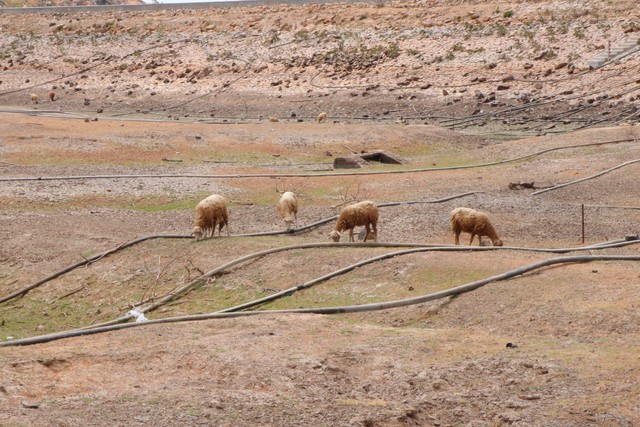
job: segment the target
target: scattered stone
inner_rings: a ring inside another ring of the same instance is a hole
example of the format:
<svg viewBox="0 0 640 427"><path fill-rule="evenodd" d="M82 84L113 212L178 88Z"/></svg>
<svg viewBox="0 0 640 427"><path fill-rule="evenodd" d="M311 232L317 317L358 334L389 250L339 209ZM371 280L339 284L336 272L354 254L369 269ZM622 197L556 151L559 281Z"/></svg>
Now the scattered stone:
<svg viewBox="0 0 640 427"><path fill-rule="evenodd" d="M33 409L38 409L39 407L39 403L35 402L28 401L25 401L21 402L21 404L24 408Z"/></svg>
<svg viewBox="0 0 640 427"><path fill-rule="evenodd" d="M526 395L518 396L523 400L530 400L528 401L536 400L540 400L542 396L537 394L533 395L531 394Z"/></svg>

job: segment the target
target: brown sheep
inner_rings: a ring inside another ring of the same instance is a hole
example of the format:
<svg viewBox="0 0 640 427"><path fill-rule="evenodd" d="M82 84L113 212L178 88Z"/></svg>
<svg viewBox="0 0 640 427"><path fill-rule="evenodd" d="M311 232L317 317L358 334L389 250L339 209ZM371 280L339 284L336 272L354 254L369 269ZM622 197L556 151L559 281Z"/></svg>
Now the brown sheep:
<svg viewBox="0 0 640 427"><path fill-rule="evenodd" d="M32 103L37 104L39 103L39 96L36 94L30 94L30 96Z"/></svg>
<svg viewBox="0 0 640 427"><path fill-rule="evenodd" d="M317 122L320 123L325 120L327 119L327 113L323 112L322 112L318 115L317 120Z"/></svg>
<svg viewBox="0 0 640 427"><path fill-rule="evenodd" d="M297 227L297 219L298 205L296 197L293 192L284 192L281 197L277 205L278 212L287 226L287 230L290 230L293 224Z"/></svg>
<svg viewBox="0 0 640 427"><path fill-rule="evenodd" d="M333 231L328 236L335 242L340 241L341 233L345 230L349 229L349 241L354 243L353 230L356 226L363 226L367 229L364 239L365 243L369 239L373 238L374 241L377 241L377 231L378 209L375 203L371 201L364 201L345 207L340 214Z"/></svg>
<svg viewBox="0 0 640 427"><path fill-rule="evenodd" d="M227 235L229 235L228 220L228 212L225 199L221 196L213 194L204 199L198 203L195 209L194 227L192 233L197 241L209 237L214 237L216 226L218 226L220 236L223 227L227 226Z"/></svg>
<svg viewBox="0 0 640 427"><path fill-rule="evenodd" d="M459 237L462 231L472 234L469 245L471 245L476 235L478 235L479 245L483 247L482 240L482 236L487 236L492 242L493 246L503 246L503 243L488 218L486 213L477 211L473 209L461 207L453 210L450 215L451 227L452 231L455 235L455 244L459 246Z"/></svg>
<svg viewBox="0 0 640 427"><path fill-rule="evenodd" d="M51 102L53 102L55 99L55 93L52 91L51 90L48 94L48 96Z"/></svg>

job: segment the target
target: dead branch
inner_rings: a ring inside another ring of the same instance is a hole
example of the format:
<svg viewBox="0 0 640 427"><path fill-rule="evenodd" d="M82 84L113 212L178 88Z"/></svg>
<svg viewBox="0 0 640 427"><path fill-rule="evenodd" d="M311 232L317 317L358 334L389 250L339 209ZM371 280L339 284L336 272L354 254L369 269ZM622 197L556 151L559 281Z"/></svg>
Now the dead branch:
<svg viewBox="0 0 640 427"><path fill-rule="evenodd" d="M60 300L75 294L81 291L86 289L86 286L82 285L84 286L82 286L67 293L57 298Z"/></svg>

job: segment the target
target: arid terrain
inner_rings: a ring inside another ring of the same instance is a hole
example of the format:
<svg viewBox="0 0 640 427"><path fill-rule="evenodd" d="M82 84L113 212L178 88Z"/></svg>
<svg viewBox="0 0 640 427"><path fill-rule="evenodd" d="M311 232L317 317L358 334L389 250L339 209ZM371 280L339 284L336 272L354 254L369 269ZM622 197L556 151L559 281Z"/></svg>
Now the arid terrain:
<svg viewBox="0 0 640 427"><path fill-rule="evenodd" d="M127 323L138 326L24 346L7 346L22 339L97 325L123 317L133 308L146 308L191 282L196 286L144 314L149 321L211 313L292 288L363 260L406 249L402 244L434 245L433 249L385 258L250 310L273 310L349 306L398 300L442 291L555 257L581 255L640 256L639 244L579 251L580 247L631 238L640 231L639 52L592 70L586 63L606 48L638 33L640 17L636 1L570 1L468 2L434 1L246 7L226 9L0 15L0 301L70 265L97 256L95 260L0 303L0 426L152 425L279 426L632 426L640 424L640 270L637 259L555 264L459 295L392 309L338 314L278 313L165 323ZM332 217L351 201L403 202L380 208L378 243L291 248L256 257L209 275L216 268L250 254L288 246L327 242L334 220L288 234L274 206L282 190L294 191L300 200L299 228ZM461 205L487 212L505 245L494 250L453 250L448 213ZM213 192L229 199L230 235L196 242L191 236L195 203ZM404 164L362 163L357 169L333 169L334 160L380 150L398 157ZM99 254L139 237L169 235L149 239L100 258ZM598 177L557 188L553 187L605 172ZM573 250L566 253L540 252L541 248Z"/></svg>

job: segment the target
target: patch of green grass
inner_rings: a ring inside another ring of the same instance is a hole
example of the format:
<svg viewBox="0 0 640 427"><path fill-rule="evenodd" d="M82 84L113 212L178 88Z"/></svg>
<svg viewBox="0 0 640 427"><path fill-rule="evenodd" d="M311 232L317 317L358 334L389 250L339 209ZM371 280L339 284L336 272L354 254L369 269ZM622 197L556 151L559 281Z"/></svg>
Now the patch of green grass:
<svg viewBox="0 0 640 427"><path fill-rule="evenodd" d="M138 211L146 212L150 213L170 211L193 209L197 203L209 194L208 192L202 192L197 195L186 198L179 198L176 196L171 197L161 196L150 196L130 202L129 204L123 207Z"/></svg>
<svg viewBox="0 0 640 427"><path fill-rule="evenodd" d="M256 289L251 289L236 287L232 287L227 279L224 277L218 277L215 281L199 287L193 295L188 298L188 311L194 313L205 313L217 311L226 308L234 306L261 298L272 293L262 289L277 285L270 285L265 283Z"/></svg>
<svg viewBox="0 0 640 427"><path fill-rule="evenodd" d="M15 339L25 338L70 329L88 324L91 320L87 318L87 314L95 311L90 304L85 304L77 300L55 300L51 302L40 300L24 298L18 301L14 301L12 305L5 303L0 309L0 319L4 320L4 324L0 329L0 341L6 341L10 335Z"/></svg>
<svg viewBox="0 0 640 427"><path fill-rule="evenodd" d="M94 255L98 253L99 251L95 249L91 249L87 251L86 251L81 254L83 258L89 258Z"/></svg>

